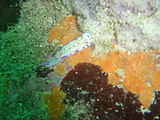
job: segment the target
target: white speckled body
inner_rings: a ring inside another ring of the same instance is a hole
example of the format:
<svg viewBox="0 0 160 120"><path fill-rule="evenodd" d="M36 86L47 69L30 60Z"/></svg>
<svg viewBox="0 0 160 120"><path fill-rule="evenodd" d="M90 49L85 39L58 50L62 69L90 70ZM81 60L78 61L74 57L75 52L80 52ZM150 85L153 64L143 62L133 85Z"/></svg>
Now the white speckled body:
<svg viewBox="0 0 160 120"><path fill-rule="evenodd" d="M63 59L68 57L88 47L92 44L92 39L90 35L91 34L84 32L86 33L84 33L79 37L75 40L74 40L63 46L61 50L56 52L55 54L50 60L43 64L45 67L50 67L62 61Z"/></svg>

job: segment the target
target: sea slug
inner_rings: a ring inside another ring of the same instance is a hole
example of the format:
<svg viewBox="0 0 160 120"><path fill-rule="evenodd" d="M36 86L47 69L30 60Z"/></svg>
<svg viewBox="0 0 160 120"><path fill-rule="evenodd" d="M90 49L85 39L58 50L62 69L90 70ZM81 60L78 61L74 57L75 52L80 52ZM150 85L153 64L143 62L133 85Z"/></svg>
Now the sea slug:
<svg viewBox="0 0 160 120"><path fill-rule="evenodd" d="M61 50L56 52L54 56L48 61L43 64L43 66L47 67L51 67L56 64L60 62L64 59L84 49L88 47L92 44L92 38L89 33L86 32L84 33L79 37L75 40L74 40L63 46Z"/></svg>

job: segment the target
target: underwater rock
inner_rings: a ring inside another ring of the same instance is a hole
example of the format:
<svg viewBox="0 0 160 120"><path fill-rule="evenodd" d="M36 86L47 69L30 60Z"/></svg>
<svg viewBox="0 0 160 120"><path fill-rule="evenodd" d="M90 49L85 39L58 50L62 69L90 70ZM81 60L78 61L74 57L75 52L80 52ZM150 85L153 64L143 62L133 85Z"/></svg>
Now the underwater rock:
<svg viewBox="0 0 160 120"><path fill-rule="evenodd" d="M66 104L70 104L71 105L78 101L83 100L88 104L89 102L89 107L90 113L92 117L90 118L97 120L107 120L114 119L125 120L123 119L132 120L140 120L144 117L140 110L141 103L140 103L135 95L130 92L127 92L120 88L108 84L107 75L108 77L107 73L102 72L99 66L93 64L87 63L80 63L76 65L74 69L69 72L64 78L61 83L61 90L66 93Z"/></svg>
<svg viewBox="0 0 160 120"><path fill-rule="evenodd" d="M65 5L71 6L72 4L72 9L73 13L77 16L78 26L81 32L88 32L93 37L95 46L95 52L93 52L95 56L99 55L99 52L104 53L109 51L111 47L111 44L114 44L116 40L116 45L119 45L119 49L123 49L128 50L132 52L143 51L150 51L152 47L153 48L160 50L159 35L160 37L160 27L159 29L160 24L159 20L160 16L160 6L159 8L160 3L159 0L151 0L153 1L147 0L142 1L128 0L94 0L86 0L88 1L82 0L70 0L71 3ZM101 44L105 44L103 51L101 49Z"/></svg>

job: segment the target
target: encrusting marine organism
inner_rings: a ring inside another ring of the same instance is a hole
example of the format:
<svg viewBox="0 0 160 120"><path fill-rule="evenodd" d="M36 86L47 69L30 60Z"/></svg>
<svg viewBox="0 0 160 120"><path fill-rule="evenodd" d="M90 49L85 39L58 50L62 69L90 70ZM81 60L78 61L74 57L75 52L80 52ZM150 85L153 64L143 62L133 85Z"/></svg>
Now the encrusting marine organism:
<svg viewBox="0 0 160 120"><path fill-rule="evenodd" d="M86 32L84 33L79 37L75 40L74 40L63 46L61 50L56 52L54 56L49 60L42 65L46 67L51 67L56 64L60 62L66 58L84 49L88 47L92 44L92 38L90 34Z"/></svg>

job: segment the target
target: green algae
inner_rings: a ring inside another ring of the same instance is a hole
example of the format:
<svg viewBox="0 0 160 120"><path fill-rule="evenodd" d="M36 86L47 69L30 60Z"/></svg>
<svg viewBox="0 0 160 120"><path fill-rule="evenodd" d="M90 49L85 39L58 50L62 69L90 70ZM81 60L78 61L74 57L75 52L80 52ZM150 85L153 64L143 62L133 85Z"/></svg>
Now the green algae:
<svg viewBox="0 0 160 120"><path fill-rule="evenodd" d="M18 22L15 26L11 26L7 32L0 32L0 65L1 63L0 72L0 119L3 120L47 120L48 118L47 113L47 109L41 96L41 91L36 90L28 92L22 87L25 82L32 77L37 76L35 71L37 67L45 61L48 55L51 48L47 43L49 31L49 29L53 27L63 17L68 13L66 9L60 4L60 0L55 2L51 1L46 1L46 2L39 0L29 0L21 4L21 15ZM56 4L57 6L62 8L55 8ZM35 4L39 6L35 7ZM59 9L64 9L64 10Z"/></svg>
<svg viewBox="0 0 160 120"><path fill-rule="evenodd" d="M34 71L39 64L43 61L44 57L44 56L47 52L46 48L40 47L37 46L39 45L37 42L34 38L38 38L36 34L28 36L27 30L24 25L17 24L14 28L10 30L6 33L1 33L1 38L0 43L1 49L0 54L1 58L0 65L1 63L0 74L0 97L1 95L0 104L0 119L7 120L16 120L18 119L29 120L34 117L37 117L38 119L46 117L45 116L44 112L43 114L44 108L38 109L39 105L41 104L40 101L36 103L35 99L38 99L34 96L39 93L35 92L30 94L25 94L27 92L23 89L21 89L23 82L27 81L31 76L35 76L36 73ZM12 94L12 89L16 89L17 93ZM17 30L16 30L19 26L21 28ZM23 93L23 94L20 94L20 90ZM20 103L24 101L24 104Z"/></svg>

